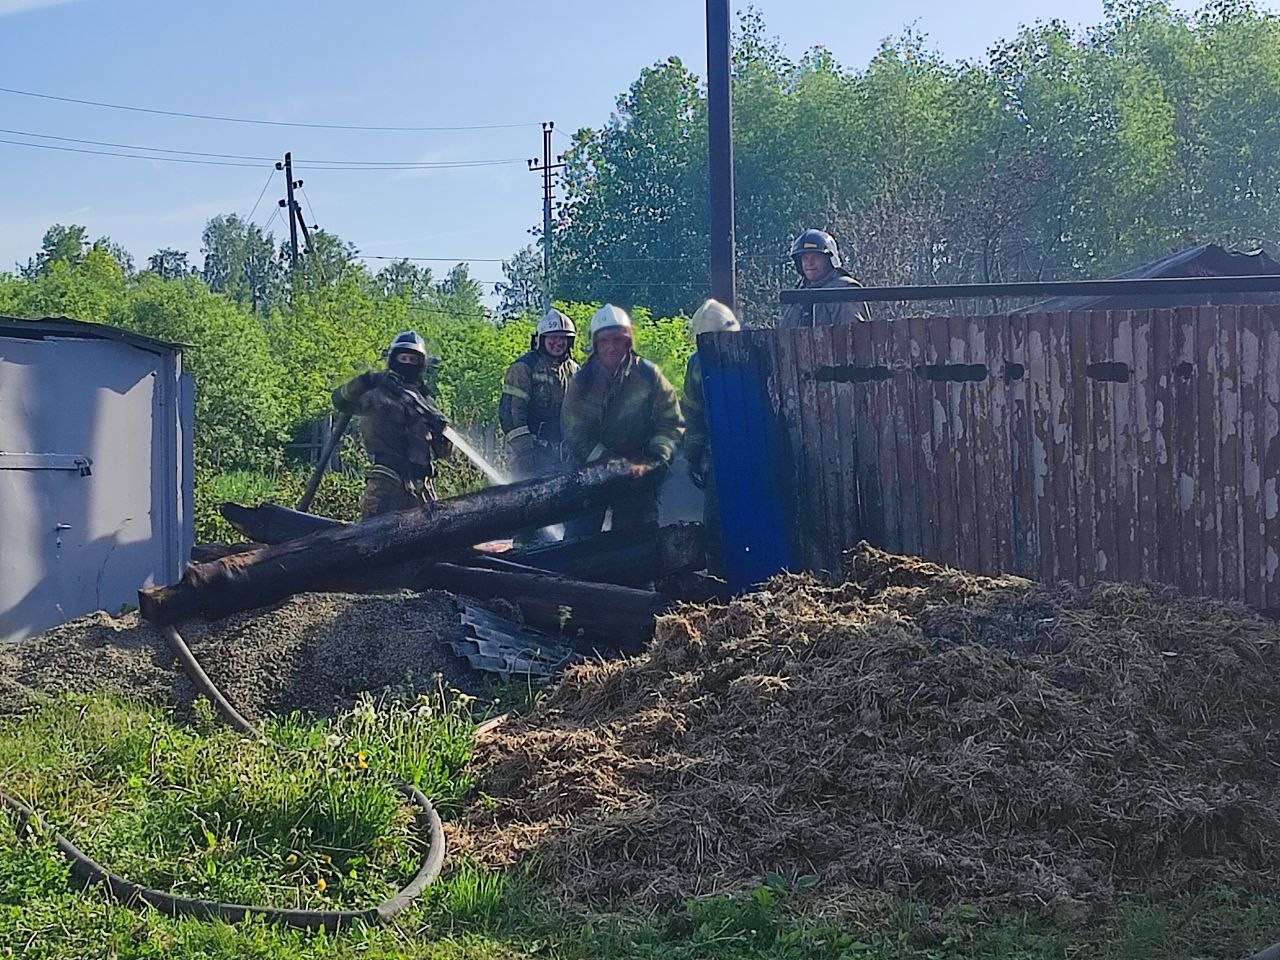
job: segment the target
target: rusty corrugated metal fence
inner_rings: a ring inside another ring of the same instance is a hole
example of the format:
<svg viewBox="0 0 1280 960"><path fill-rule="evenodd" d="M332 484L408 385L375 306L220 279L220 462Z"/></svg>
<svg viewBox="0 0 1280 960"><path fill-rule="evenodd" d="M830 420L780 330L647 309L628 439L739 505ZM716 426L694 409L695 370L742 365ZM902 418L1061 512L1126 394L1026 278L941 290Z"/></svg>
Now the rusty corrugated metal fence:
<svg viewBox="0 0 1280 960"><path fill-rule="evenodd" d="M1258 608L1280 608L1280 306L1239 306L918 319L790 331L752 331L703 337L718 476L742 480L736 492L721 484L727 547L731 564L754 550L752 576L771 565L836 570L841 551L864 538L889 550L920 555L982 573L1011 571L1046 580L1158 580L1194 593L1241 599ZM738 467L765 448L787 461L784 478L742 477ZM779 512L787 535L759 543L770 512Z"/></svg>

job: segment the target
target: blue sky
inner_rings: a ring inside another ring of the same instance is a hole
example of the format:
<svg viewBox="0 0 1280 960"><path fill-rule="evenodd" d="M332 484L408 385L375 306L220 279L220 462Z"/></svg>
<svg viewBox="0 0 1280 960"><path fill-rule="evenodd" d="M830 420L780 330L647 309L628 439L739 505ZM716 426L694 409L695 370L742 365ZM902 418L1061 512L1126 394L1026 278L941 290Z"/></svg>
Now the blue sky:
<svg viewBox="0 0 1280 960"><path fill-rule="evenodd" d="M642 67L675 54L700 73L706 68L701 0L448 3L433 0L355 3L223 0L216 4L127 0L0 0L0 87L174 111L290 122L398 126L508 125L484 130L389 132L289 128L157 116L0 93L0 140L29 140L28 134L266 158L292 151L312 209L307 218L355 243L365 255L430 257L473 262L472 274L485 282L501 279L498 262L528 240L527 228L540 221L540 182L523 160L541 153L540 120L552 120L564 131L601 124ZM4 200L0 207L0 270L32 254L50 223L84 223L93 237L107 233L140 261L162 245L189 251L197 261L200 231L210 215L250 211L271 175L271 163L245 160L246 167L182 164L61 152L0 143ZM1015 5L990 0L869 3L858 0L757 0L756 6L793 56L821 42L849 67L865 65L882 39L912 25L948 58L980 57L990 43L1037 19L1059 18L1075 25L1100 20L1102 0L1027 0ZM428 162L514 159L519 162L457 169L378 171L308 169L305 159ZM261 224L271 218L284 181L276 174L253 216Z"/></svg>

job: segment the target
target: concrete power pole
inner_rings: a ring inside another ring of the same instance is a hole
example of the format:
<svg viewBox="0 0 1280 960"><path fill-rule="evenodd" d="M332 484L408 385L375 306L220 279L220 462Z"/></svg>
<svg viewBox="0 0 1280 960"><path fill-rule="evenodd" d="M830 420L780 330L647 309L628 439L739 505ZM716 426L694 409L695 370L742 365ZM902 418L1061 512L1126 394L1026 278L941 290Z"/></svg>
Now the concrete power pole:
<svg viewBox="0 0 1280 960"><path fill-rule="evenodd" d="M708 111L709 207L710 213L710 273L712 296L733 310L736 303L734 190L730 69L731 65L730 0L706 0Z"/></svg>
<svg viewBox="0 0 1280 960"><path fill-rule="evenodd" d="M532 158L528 162L530 171L543 173L543 313L551 308L552 220L553 180L553 172L564 167L563 156L556 156L553 163L552 148L554 122L544 122L542 126L543 138L543 154L541 162Z"/></svg>
<svg viewBox="0 0 1280 960"><path fill-rule="evenodd" d="M294 195L294 190L302 186L304 181L293 179L291 152L286 152L283 161L275 164L276 170L284 170L286 177L287 198L279 200L279 206L287 209L290 233L290 247L291 267L296 269L299 257L298 239L297 234L300 226L309 253L311 245L309 232L299 204Z"/></svg>

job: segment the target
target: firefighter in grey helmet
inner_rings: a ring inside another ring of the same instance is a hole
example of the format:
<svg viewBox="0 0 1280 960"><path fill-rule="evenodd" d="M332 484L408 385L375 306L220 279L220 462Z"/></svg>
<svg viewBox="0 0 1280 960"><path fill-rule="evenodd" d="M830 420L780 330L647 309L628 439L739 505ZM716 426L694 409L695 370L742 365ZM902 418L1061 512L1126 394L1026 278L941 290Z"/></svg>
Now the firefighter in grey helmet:
<svg viewBox="0 0 1280 960"><path fill-rule="evenodd" d="M560 311L551 308L538 322L528 351L511 363L505 374L499 405L499 420L506 438L512 472L517 479L549 476L563 471L567 458L561 443L561 409L568 382L579 369L571 354L576 334L574 322Z"/></svg>
<svg viewBox="0 0 1280 960"><path fill-rule="evenodd" d="M862 285L843 266L835 239L827 232L817 229L807 229L796 238L790 249L790 257L800 277L797 289L834 288ZM779 328L834 325L869 320L870 316L865 303L846 301L814 305L811 319L808 305L789 304L784 308Z"/></svg>
<svg viewBox="0 0 1280 960"><path fill-rule="evenodd" d="M437 499L432 483L436 460L450 456L452 445L443 432L449 423L435 403L423 378L436 364L438 359L428 356L423 338L413 330L397 334L385 352L386 371L366 371L333 391L333 403L339 411L358 415L362 440L371 462L365 472L365 488L360 501L361 518L427 505Z"/></svg>

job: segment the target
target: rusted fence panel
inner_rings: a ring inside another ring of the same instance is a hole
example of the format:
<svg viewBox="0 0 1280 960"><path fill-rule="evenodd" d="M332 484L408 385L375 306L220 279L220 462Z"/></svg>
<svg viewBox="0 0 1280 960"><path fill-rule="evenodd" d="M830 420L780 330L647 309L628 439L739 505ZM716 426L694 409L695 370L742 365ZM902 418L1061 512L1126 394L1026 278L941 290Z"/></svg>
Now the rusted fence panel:
<svg viewBox="0 0 1280 960"><path fill-rule="evenodd" d="M1014 572L1046 580L1161 580L1191 592L1241 599L1256 607L1280 610L1280 307L1237 305L1138 311L1106 311L895 321L805 330L748 332L703 338L720 346L736 336L739 346L721 350L736 382L760 383L768 424L752 428L724 419L715 434L717 472L733 476L744 512L723 522L771 526L772 565L835 570L843 550L861 540L982 572ZM736 466L738 449L749 443L756 472L766 448L785 458L786 483L769 474L767 509ZM722 376L713 357L706 367L709 380ZM776 530L790 530L785 551Z"/></svg>

